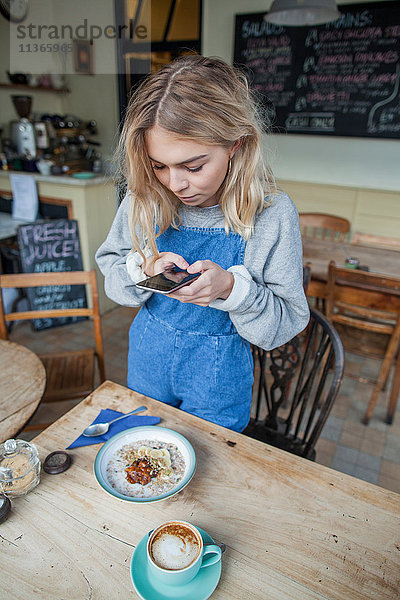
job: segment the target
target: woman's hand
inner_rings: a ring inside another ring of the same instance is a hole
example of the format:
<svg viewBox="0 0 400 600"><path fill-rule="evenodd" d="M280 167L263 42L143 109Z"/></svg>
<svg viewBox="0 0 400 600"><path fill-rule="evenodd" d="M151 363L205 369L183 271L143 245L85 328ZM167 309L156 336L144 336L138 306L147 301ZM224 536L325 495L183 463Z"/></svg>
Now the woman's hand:
<svg viewBox="0 0 400 600"><path fill-rule="evenodd" d="M169 268L174 267L175 265L182 269L188 269L189 264L183 257L177 254L170 252L161 252L157 258L151 256L145 259L144 267L144 271L146 275L151 276L156 275L164 271Z"/></svg>
<svg viewBox="0 0 400 600"><path fill-rule="evenodd" d="M196 273L201 272L201 276L192 283L180 289L173 293L167 294L172 298L176 299L184 303L192 303L201 306L207 306L216 299L227 299L232 290L234 282L234 278L231 272L225 270L217 264L209 260L200 260L185 268L190 273Z"/></svg>

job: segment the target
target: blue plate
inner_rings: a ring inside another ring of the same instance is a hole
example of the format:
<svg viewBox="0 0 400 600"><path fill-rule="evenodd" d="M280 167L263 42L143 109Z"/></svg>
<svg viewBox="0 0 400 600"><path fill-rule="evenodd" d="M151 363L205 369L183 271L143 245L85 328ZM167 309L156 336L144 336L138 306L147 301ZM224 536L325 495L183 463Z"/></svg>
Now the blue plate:
<svg viewBox="0 0 400 600"><path fill-rule="evenodd" d="M99 451L96 457L94 465L94 471L95 477L100 486L107 492L113 496L122 500L138 503L146 503L159 501L171 497L183 489L190 481L194 475L196 467L196 460L194 450L189 441L182 435L170 429L163 427L151 425L152 426L140 426L128 429L115 435L106 442ZM136 497L133 495L128 495L111 484L107 472L107 468L110 461L120 449L124 445L135 442L141 440L146 440L169 443L175 444L182 454L185 462L185 470L182 479L172 488L163 494L146 497Z"/></svg>
<svg viewBox="0 0 400 600"><path fill-rule="evenodd" d="M133 585L139 597L143 600L206 600L211 596L218 584L222 570L221 560L213 565L201 569L195 578L188 583L182 586L170 586L149 578L147 572L147 545L148 533L140 541L135 550L131 562L131 577ZM208 533L197 527L205 543L213 543L214 541Z"/></svg>

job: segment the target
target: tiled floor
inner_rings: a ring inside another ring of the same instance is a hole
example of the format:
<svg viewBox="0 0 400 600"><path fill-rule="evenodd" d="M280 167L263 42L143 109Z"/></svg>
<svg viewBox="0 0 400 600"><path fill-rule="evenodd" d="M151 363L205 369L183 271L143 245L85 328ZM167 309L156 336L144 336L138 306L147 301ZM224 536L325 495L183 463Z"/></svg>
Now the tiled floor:
<svg viewBox="0 0 400 600"><path fill-rule="evenodd" d="M388 391L382 394L369 425L361 425L361 419L365 412L372 389L372 385L345 376L337 399L317 445L317 454L316 461L329 467L400 493L400 402L392 426L387 425L384 420L388 398ZM118 308L103 315L102 324L105 350L106 378L119 383L126 385L126 364L129 326L135 313L134 309ZM88 344L87 338L92 326L88 321L37 332L33 331L28 323L16 323L10 337L12 341L22 343L36 352L43 352L58 347L66 350L79 348L85 337L84 345ZM346 354L346 373L366 378L376 375L379 364L376 360ZM65 402L42 405L32 421L53 420L71 408L77 402ZM29 440L38 433L28 432L19 436Z"/></svg>

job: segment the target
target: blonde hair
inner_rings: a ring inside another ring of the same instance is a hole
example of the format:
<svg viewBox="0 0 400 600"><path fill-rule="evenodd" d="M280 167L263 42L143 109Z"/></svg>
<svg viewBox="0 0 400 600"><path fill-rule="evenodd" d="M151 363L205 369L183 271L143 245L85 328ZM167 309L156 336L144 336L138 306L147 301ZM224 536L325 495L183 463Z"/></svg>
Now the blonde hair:
<svg viewBox="0 0 400 600"><path fill-rule="evenodd" d="M179 227L178 209L181 205L180 200L157 180L146 151L145 135L152 127L157 125L181 138L209 145L218 145L229 148L240 139L241 143L232 159L231 167L219 191L219 203L225 217L225 229L239 234L246 240L252 235L256 213L262 210L266 204L265 197L277 192L272 172L262 159L261 139L263 128L256 104L251 95L245 75L218 58L210 58L197 55L186 55L167 65L144 81L130 98L118 150L122 160L122 172L132 199L130 220L133 248L142 254L145 247L157 256L156 238L170 226Z"/></svg>

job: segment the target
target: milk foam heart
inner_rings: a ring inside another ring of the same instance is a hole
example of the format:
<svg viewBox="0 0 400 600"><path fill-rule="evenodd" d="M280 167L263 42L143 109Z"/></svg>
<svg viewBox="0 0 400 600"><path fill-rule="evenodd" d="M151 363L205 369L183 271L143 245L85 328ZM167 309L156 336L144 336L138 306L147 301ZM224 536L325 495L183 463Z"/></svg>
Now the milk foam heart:
<svg viewBox="0 0 400 600"><path fill-rule="evenodd" d="M193 532L188 528L176 524L166 526L155 535L151 545L151 554L154 561L160 568L171 570L178 570L186 568L195 561L199 554L200 548L199 541Z"/></svg>

